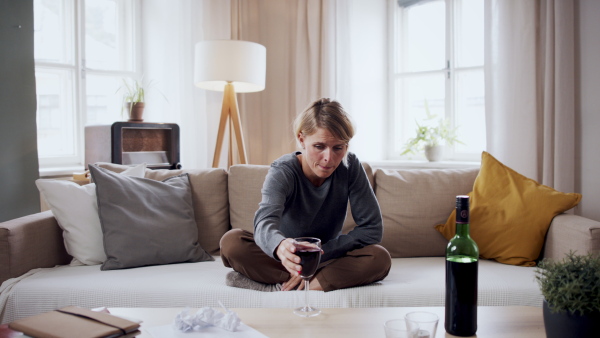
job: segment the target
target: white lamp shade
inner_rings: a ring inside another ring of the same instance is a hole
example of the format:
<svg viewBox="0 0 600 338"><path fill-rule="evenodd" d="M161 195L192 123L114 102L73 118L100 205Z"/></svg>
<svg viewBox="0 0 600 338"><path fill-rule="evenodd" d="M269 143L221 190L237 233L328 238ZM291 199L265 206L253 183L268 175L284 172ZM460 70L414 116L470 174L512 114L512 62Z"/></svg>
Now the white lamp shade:
<svg viewBox="0 0 600 338"><path fill-rule="evenodd" d="M194 81L197 86L204 89L218 91L224 91L225 86L229 81L233 84L236 92L240 93L261 91L265 89L266 66L266 48L259 44L247 41L231 40L208 40L198 42L195 47L195 72Z"/></svg>

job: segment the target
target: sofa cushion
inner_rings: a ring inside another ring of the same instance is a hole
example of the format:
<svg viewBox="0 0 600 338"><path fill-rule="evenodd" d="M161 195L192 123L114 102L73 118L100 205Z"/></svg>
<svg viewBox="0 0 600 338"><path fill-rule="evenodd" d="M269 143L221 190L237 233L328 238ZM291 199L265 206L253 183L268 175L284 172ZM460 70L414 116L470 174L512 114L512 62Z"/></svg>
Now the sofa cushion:
<svg viewBox="0 0 600 338"><path fill-rule="evenodd" d="M169 170L163 169L153 170L147 169L145 177L151 179L161 181L169 177L176 176L184 173L188 174L192 189L195 221L198 227L198 242L206 251L212 255L219 255L219 242L224 233L230 229L229 220L229 204L227 183L228 177L227 170L220 168L212 168L210 169L197 169ZM98 166L117 172L124 170L126 166L108 163L99 163Z"/></svg>
<svg viewBox="0 0 600 338"><path fill-rule="evenodd" d="M239 228L253 233L254 229L253 222L254 216L262 197L261 191L264 181L269 169L268 165L234 165L229 168L228 183L231 227L234 229Z"/></svg>
<svg viewBox="0 0 600 338"><path fill-rule="evenodd" d="M226 275L231 269L225 267L218 256L214 262L164 265L122 270L100 271L92 266L62 266L38 271L6 291L6 309L2 321L8 322L68 305L74 305L87 308L104 307L191 308L214 307L220 309L222 304L229 308L278 308L292 316L291 309L302 303L303 292L263 292L227 286L224 282ZM333 292L311 291L311 304L317 308L443 307L445 284L444 274L445 262L444 257L392 258L392 267L388 276L380 282L364 286L337 290ZM479 306L541 306L543 298L534 276L535 268L518 267L485 260L479 263ZM328 313L317 318L321 322L326 322ZM189 338L189 333L180 335ZM372 336L383 336L375 332ZM445 338L445 333L437 335Z"/></svg>
<svg viewBox="0 0 600 338"><path fill-rule="evenodd" d="M255 213L262 198L261 190L266 176L270 167L266 165L234 165L229 168L228 183L229 197L231 224L232 228L239 228L247 231L254 232L254 227L253 222ZM356 226L349 209L348 208L346 220L343 227L342 232L346 233ZM366 163L362 163L370 183L374 187L374 179L371 167Z"/></svg>
<svg viewBox="0 0 600 338"><path fill-rule="evenodd" d="M106 259L103 245L102 232L98 213L96 195L96 187L94 183L81 185L65 180L37 179L36 185L49 206L63 232L63 236L66 250L73 258L72 265L94 265L103 263ZM147 165L141 164L136 166L123 168L122 174L130 176L143 177Z"/></svg>
<svg viewBox="0 0 600 338"><path fill-rule="evenodd" d="M91 165L90 172L96 184L98 207L107 259L101 266L101 270L108 270L183 262L198 262L214 259L198 245L198 229L195 222L191 188L187 174L170 177L163 181L157 181L145 178L129 177L115 173L106 169Z"/></svg>
<svg viewBox="0 0 600 338"><path fill-rule="evenodd" d="M563 193L537 182L518 173L500 162L487 152L483 152L482 157L481 171L476 179L471 193L470 216L470 232L471 236L479 246L480 256L485 259L493 259L501 263L526 266L534 266L536 260L540 255L546 233L553 218L557 215L577 205L581 199L581 195L574 193ZM441 224L435 227L448 239L452 238L455 233L455 211L452 211L445 224Z"/></svg>
<svg viewBox="0 0 600 338"><path fill-rule="evenodd" d="M474 180L478 173L476 169L453 169L393 170L376 169L375 176L376 195L382 211L384 230L382 245L389 251L392 257L444 256L447 243L446 239L435 230L434 226L446 220L448 213L453 210L456 195L465 194L472 190Z"/></svg>
<svg viewBox="0 0 600 338"><path fill-rule="evenodd" d="M347 215L342 229L342 233L346 234L351 231L355 226L356 228L356 223L354 220L352 215L350 203L348 203ZM364 162L361 162L366 174L370 184L375 191L375 187L373 171L371 167L368 163Z"/></svg>

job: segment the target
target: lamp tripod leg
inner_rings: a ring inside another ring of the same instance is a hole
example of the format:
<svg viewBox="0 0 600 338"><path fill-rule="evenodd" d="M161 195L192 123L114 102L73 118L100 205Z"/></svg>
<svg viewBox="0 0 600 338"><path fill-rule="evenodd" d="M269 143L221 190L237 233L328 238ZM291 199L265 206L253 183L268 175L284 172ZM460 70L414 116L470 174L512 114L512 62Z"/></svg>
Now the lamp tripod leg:
<svg viewBox="0 0 600 338"><path fill-rule="evenodd" d="M228 167L233 164L233 140L235 137L236 144L240 159L240 164L247 164L248 162L239 112L237 100L234 88L232 84L228 83L225 87L221 114L213 162L213 168L218 168L225 131L225 128L229 121L229 140L228 163Z"/></svg>
<svg viewBox="0 0 600 338"><path fill-rule="evenodd" d="M229 118L228 129L229 133L228 150L228 161L227 168L234 164L233 159L234 150L233 147L233 131L232 120L233 119Z"/></svg>
<svg viewBox="0 0 600 338"><path fill-rule="evenodd" d="M217 168L219 164L222 146L224 137L225 129L230 112L229 103L229 99L224 95L221 114L216 144L215 151L213 159L213 165L212 163L213 168Z"/></svg>
<svg viewBox="0 0 600 338"><path fill-rule="evenodd" d="M240 159L240 164L247 164L247 157L244 139L243 138L243 134L236 95L232 84L228 84L229 88L226 87L226 92L230 97L230 114L237 143L237 147Z"/></svg>

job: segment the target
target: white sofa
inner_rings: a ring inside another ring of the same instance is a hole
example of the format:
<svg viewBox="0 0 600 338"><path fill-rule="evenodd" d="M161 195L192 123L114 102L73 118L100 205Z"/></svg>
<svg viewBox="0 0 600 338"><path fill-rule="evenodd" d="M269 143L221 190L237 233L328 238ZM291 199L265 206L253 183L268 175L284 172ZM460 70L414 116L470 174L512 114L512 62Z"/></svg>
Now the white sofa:
<svg viewBox="0 0 600 338"><path fill-rule="evenodd" d="M253 214L260 199L260 189L269 166L237 165L228 171L221 169L187 170L146 170L146 177L159 180L185 172L189 174L192 190L199 245L215 257L215 261L173 264L105 271L100 271L100 265L70 266L71 257L67 253L63 242L62 231L52 213L48 211L0 223L0 320L4 323L69 305L88 307L217 307L220 300L226 307L258 307L293 308L303 303L303 293L297 291L283 292L261 292L225 286L225 275L230 269L223 267L219 257L219 239L228 229L235 228L252 229ZM392 270L387 278L377 284L328 292L311 291L311 303L320 308L350 307L444 306L445 263L444 254L447 240L434 229L434 225L444 223L453 209L456 195L470 193L479 169L384 170L374 169L363 163L381 206L384 222L384 239L382 243L393 256ZM481 260L479 271L479 304L495 306L517 305L542 306L542 297L534 277L535 268L502 264L491 260ZM598 252L600 244L600 223L570 214L561 214L554 218L547 234L541 257L559 258L570 250ZM344 228L347 232L355 224L350 214ZM123 166L104 164L116 172L124 170Z"/></svg>

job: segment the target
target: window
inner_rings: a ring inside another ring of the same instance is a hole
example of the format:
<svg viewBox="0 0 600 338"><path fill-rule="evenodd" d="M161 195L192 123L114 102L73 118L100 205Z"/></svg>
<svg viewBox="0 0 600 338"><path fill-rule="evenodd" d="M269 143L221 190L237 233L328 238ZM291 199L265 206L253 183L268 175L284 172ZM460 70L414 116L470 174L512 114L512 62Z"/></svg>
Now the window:
<svg viewBox="0 0 600 338"><path fill-rule="evenodd" d="M393 33L392 83L393 93L390 132L393 136L388 155L390 159L400 159L405 144L408 139L415 136L416 124L435 126L444 117L451 126L456 128L458 138L462 143L445 147L445 160L478 161L481 153L485 148L485 124L484 55L484 43L483 0L393 0L394 10ZM426 105L436 119L426 119ZM411 158L423 158L423 154L414 154Z"/></svg>
<svg viewBox="0 0 600 338"><path fill-rule="evenodd" d="M125 79L139 79L140 73L138 57L140 49L137 36L139 19L135 16L137 4L135 0L34 0L34 37L37 101L38 152L41 172L63 168L83 168L84 148L83 133L85 125L108 124L121 119L122 107L121 97L117 92Z"/></svg>

